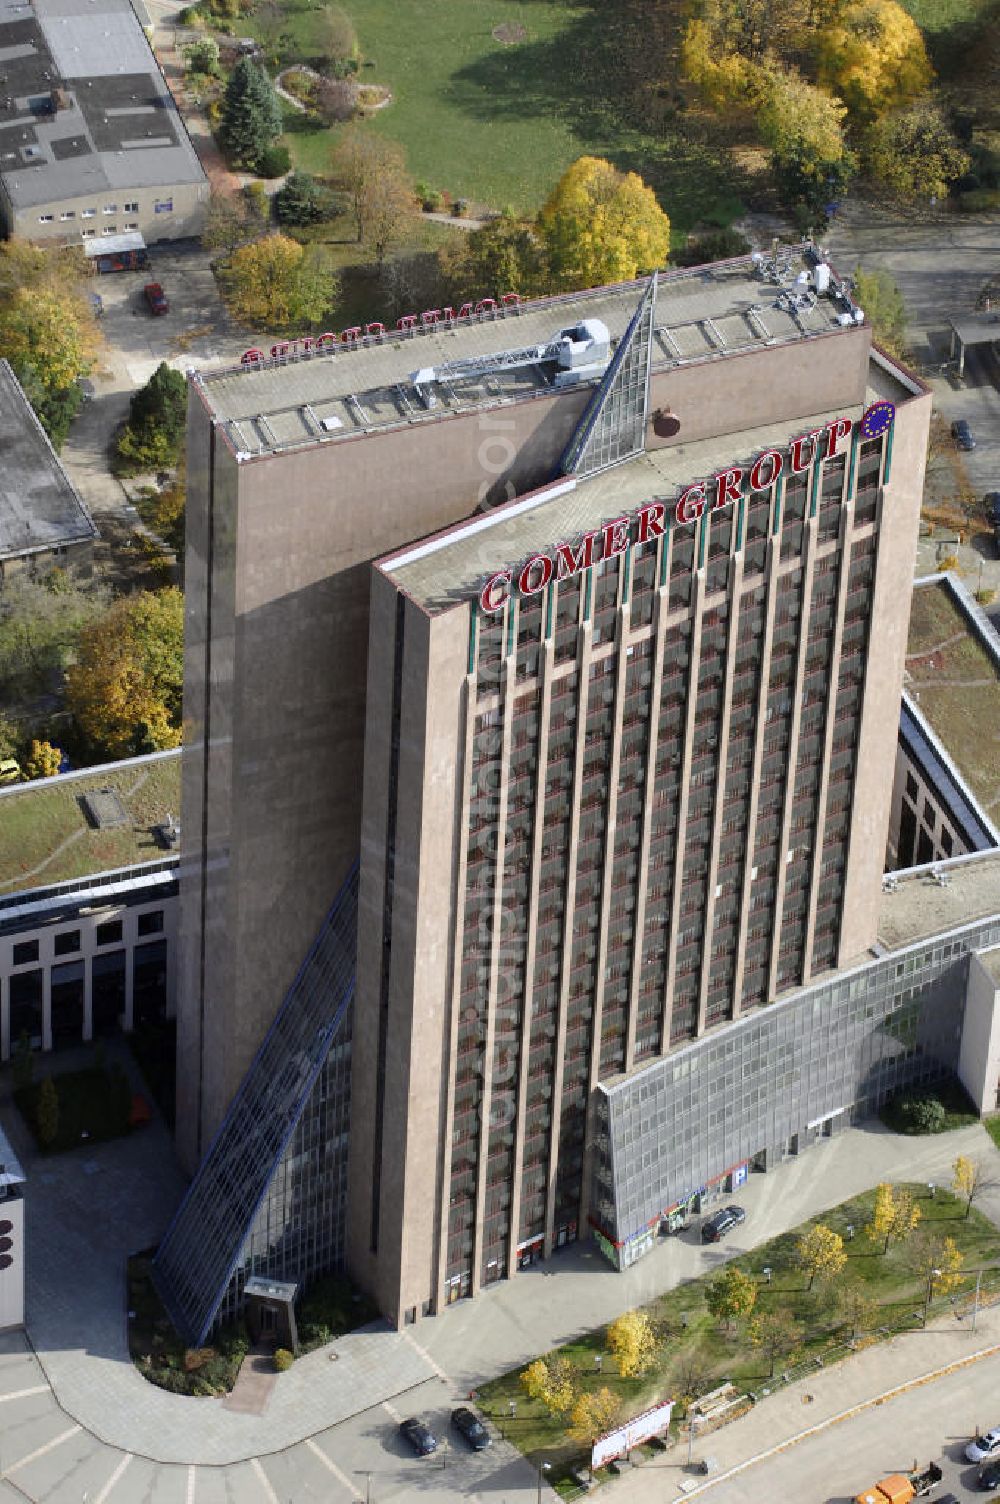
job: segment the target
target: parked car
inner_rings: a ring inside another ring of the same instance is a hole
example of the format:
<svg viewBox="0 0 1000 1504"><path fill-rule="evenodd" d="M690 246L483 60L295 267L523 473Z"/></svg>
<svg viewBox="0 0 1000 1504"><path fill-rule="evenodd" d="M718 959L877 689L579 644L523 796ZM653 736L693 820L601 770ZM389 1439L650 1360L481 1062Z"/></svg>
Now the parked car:
<svg viewBox="0 0 1000 1504"><path fill-rule="evenodd" d="M144 286L144 297L151 313L155 316L166 314L169 310L169 303L160 283L151 281Z"/></svg>
<svg viewBox="0 0 1000 1504"><path fill-rule="evenodd" d="M10 758L0 760L0 785L12 784L20 782L22 777L22 772L19 762L15 759Z"/></svg>
<svg viewBox="0 0 1000 1504"><path fill-rule="evenodd" d="M985 1491L1000 1491L1000 1458L988 1463L980 1469L978 1476L978 1487Z"/></svg>
<svg viewBox="0 0 1000 1504"><path fill-rule="evenodd" d="M957 447L964 451L970 451L976 447L976 442L970 426L967 420L961 419L953 422L951 426L951 433Z"/></svg>
<svg viewBox="0 0 1000 1504"><path fill-rule="evenodd" d="M451 1418L452 1423L473 1450L480 1451L487 1449L491 1444L491 1437L479 1417L466 1407L459 1407L452 1411Z"/></svg>
<svg viewBox="0 0 1000 1504"><path fill-rule="evenodd" d="M702 1242L711 1243L719 1241L735 1227L745 1222L746 1214L744 1209L736 1205L730 1205L719 1210L706 1220L701 1229Z"/></svg>
<svg viewBox="0 0 1000 1504"><path fill-rule="evenodd" d="M438 1443L437 1439L423 1421L416 1417L411 1417L401 1422L399 1428L402 1435L409 1443L418 1456L424 1456L429 1455L437 1449Z"/></svg>
<svg viewBox="0 0 1000 1504"><path fill-rule="evenodd" d="M1000 1428L994 1428L983 1433L977 1434L965 1449L965 1455L967 1460L974 1463L983 1463L1000 1457Z"/></svg>

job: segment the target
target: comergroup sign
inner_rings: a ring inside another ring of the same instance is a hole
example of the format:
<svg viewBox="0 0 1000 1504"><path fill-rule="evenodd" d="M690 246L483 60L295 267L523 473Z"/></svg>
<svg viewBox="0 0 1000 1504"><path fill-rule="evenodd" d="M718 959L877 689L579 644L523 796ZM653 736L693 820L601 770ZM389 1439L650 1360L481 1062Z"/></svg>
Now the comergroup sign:
<svg viewBox="0 0 1000 1504"><path fill-rule="evenodd" d="M592 1445L591 1468L596 1469L614 1459L626 1456L631 1449L654 1436L665 1433L670 1423L673 1401L667 1401L655 1406L621 1426L597 1439Z"/></svg>
<svg viewBox="0 0 1000 1504"><path fill-rule="evenodd" d="M540 593L553 581L562 581L591 567L594 563L624 553L631 545L640 546L664 534L668 526L668 506L677 525L694 523L708 511L714 512L737 504L744 494L768 491L783 472L794 476L808 470L817 459L832 459L856 427L849 418L841 417L795 438L786 450L767 449L748 466L735 466L687 486L673 504L659 498L649 501L630 514L619 516L572 542L559 542L549 551L532 554L518 569L497 570L484 584L478 601L483 612L491 614L501 610L514 590L524 598ZM856 425L860 439L882 435L894 420L894 406L888 401L879 401L868 408Z"/></svg>

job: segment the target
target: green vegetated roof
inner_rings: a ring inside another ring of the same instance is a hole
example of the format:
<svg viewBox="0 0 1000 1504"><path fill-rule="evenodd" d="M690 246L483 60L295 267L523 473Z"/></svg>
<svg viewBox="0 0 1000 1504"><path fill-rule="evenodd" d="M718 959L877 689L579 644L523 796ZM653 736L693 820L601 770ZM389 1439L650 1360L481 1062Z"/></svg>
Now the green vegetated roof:
<svg viewBox="0 0 1000 1504"><path fill-rule="evenodd" d="M995 820L1000 813L1000 670L945 582L917 586L913 593L908 638L905 686L986 813Z"/></svg>
<svg viewBox="0 0 1000 1504"><path fill-rule="evenodd" d="M0 796L0 896L81 877L88 874L154 860L169 854L153 829L170 815L179 819L181 759L180 752L161 758L139 759L122 766L98 768L85 777L37 781ZM83 809L83 795L106 789L118 794L129 819L119 826L95 830Z"/></svg>

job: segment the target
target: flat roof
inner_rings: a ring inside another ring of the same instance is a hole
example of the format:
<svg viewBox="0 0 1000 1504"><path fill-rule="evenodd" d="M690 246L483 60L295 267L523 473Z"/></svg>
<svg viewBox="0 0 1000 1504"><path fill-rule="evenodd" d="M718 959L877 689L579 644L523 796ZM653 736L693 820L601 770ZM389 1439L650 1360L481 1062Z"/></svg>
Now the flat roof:
<svg viewBox="0 0 1000 1504"><path fill-rule="evenodd" d="M1000 913L1000 852L991 851L958 858L906 873L892 875L895 886L882 892L878 928L878 940L888 950L895 950L987 917Z"/></svg>
<svg viewBox="0 0 1000 1504"><path fill-rule="evenodd" d="M0 0L0 177L15 210L113 191L204 182L204 173L130 0ZM95 197L94 209L101 214L106 204Z"/></svg>
<svg viewBox="0 0 1000 1504"><path fill-rule="evenodd" d="M553 392L554 365L540 354L561 331L590 318L606 324L613 348L624 334L648 283L644 280L487 310L460 321L439 321L329 346L315 353L294 347L287 356L193 375L193 381L239 457L246 458L383 428L432 421L449 414ZM820 295L804 283L820 254L809 246L783 248L775 260L756 255L689 269L669 270L658 275L652 367L664 369L836 331L853 306L845 287L832 274L828 289ZM456 363L466 364L421 387L433 401L430 407L412 379L415 373ZM523 356L516 364L497 358L514 350Z"/></svg>
<svg viewBox="0 0 1000 1504"><path fill-rule="evenodd" d="M879 366L877 385L868 385L864 402L811 415L648 451L631 460L581 480L565 476L527 495L380 560L377 567L430 614L437 614L474 596L492 572L518 563L537 552L548 552L558 541L572 542L586 532L657 497L674 499L684 486L734 464L745 463L769 448L783 448L797 435L841 416L858 419L867 405L885 395L888 376ZM913 394L898 382L893 395L898 402Z"/></svg>
<svg viewBox="0 0 1000 1504"><path fill-rule="evenodd" d="M97 529L88 510L64 470L7 360L0 361L0 561L86 541L97 536Z"/></svg>
<svg viewBox="0 0 1000 1504"><path fill-rule="evenodd" d="M990 728L1000 726L1000 637L960 584L950 576L935 576L915 582L911 603L904 685L914 706L931 729L987 817L995 823L1000 816L1000 742Z"/></svg>
<svg viewBox="0 0 1000 1504"><path fill-rule="evenodd" d="M154 827L180 814L181 754L179 750L102 766L85 772L20 785L0 791L0 896L163 858L171 853L157 838ZM123 825L94 829L84 811L81 797L107 789L119 795L128 817Z"/></svg>

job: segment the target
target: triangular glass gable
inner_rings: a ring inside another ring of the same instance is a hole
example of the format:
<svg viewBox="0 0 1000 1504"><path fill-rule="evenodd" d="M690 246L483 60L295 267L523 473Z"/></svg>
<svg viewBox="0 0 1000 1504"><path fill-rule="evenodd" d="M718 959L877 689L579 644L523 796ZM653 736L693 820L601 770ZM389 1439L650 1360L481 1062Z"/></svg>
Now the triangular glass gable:
<svg viewBox="0 0 1000 1504"><path fill-rule="evenodd" d="M561 461L562 473L582 478L640 454L644 450L649 378L657 292L657 275L653 272L637 309Z"/></svg>

